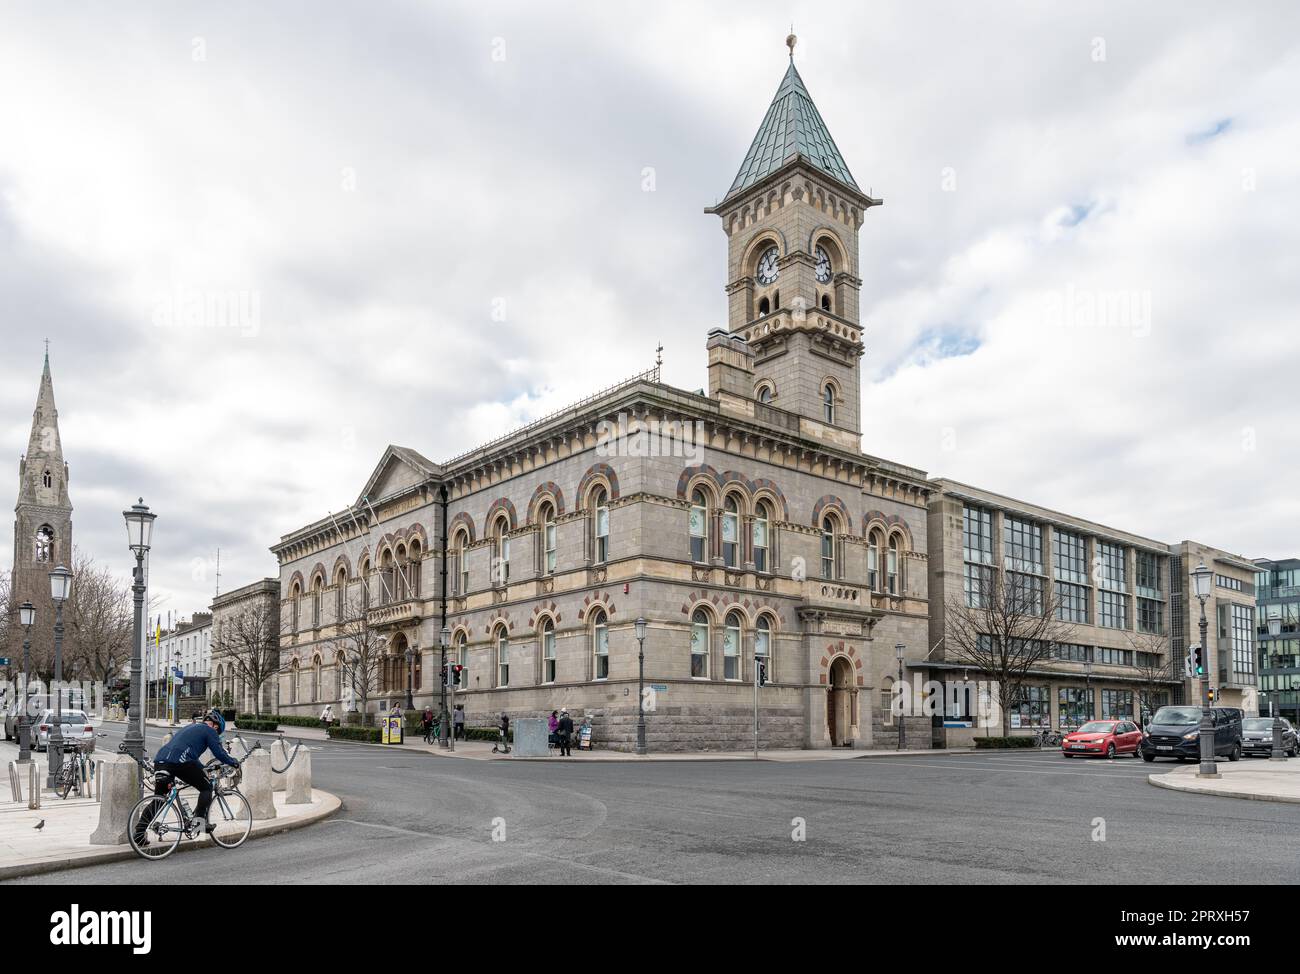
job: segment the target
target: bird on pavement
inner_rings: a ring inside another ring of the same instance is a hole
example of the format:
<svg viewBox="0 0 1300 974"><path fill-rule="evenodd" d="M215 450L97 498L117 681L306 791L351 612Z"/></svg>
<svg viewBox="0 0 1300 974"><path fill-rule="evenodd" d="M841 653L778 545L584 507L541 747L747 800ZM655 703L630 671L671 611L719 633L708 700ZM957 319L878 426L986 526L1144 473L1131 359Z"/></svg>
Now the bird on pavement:
<svg viewBox="0 0 1300 974"><path fill-rule="evenodd" d="M37 830L42 830L45 824L45 819L42 819L33 827Z"/></svg>

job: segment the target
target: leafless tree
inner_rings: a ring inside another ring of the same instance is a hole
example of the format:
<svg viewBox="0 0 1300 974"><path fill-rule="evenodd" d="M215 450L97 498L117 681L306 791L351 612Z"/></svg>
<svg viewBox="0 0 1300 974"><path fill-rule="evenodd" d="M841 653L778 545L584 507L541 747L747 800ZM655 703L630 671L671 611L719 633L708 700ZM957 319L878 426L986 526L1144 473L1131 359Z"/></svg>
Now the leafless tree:
<svg viewBox="0 0 1300 974"><path fill-rule="evenodd" d="M10 635L19 629L16 606L11 606L11 585L9 573L0 570L0 654L7 653L10 661L8 666L4 667L5 678L12 681L16 672L21 668L20 649L16 655L10 644Z"/></svg>
<svg viewBox="0 0 1300 974"><path fill-rule="evenodd" d="M64 650L64 671L66 679L84 678L107 684L120 674L130 659L133 630L133 608L130 584L82 553L78 552L74 554L74 583L64 612L67 635Z"/></svg>
<svg viewBox="0 0 1300 974"><path fill-rule="evenodd" d="M335 635L331 642L337 665L341 666L341 685L350 687L363 715L371 695L377 691L387 640L369 625L364 604L361 599L349 597L343 605L343 619L335 626Z"/></svg>
<svg viewBox="0 0 1300 974"><path fill-rule="evenodd" d="M253 711L261 711L262 687L278 675L280 634L277 619L277 607L263 600L255 600L246 604L221 621L220 627L215 631L212 652L214 658L220 657L233 667L238 680L252 691Z"/></svg>
<svg viewBox="0 0 1300 974"><path fill-rule="evenodd" d="M1169 656L1169 639L1165 634L1134 632L1126 634L1126 638L1135 654L1134 661L1139 677L1139 716L1155 712L1159 695L1169 693L1172 683L1179 679L1177 663Z"/></svg>
<svg viewBox="0 0 1300 974"><path fill-rule="evenodd" d="M1059 596L1048 597L1041 586L1026 580L1033 577L1002 571L989 565L981 585L969 596L964 594L949 601L945 610L946 644L949 658L976 671L993 686L1002 714L1003 736L1009 735L1011 706L1028 673L1053 658L1054 644L1063 641L1069 625L1058 620Z"/></svg>

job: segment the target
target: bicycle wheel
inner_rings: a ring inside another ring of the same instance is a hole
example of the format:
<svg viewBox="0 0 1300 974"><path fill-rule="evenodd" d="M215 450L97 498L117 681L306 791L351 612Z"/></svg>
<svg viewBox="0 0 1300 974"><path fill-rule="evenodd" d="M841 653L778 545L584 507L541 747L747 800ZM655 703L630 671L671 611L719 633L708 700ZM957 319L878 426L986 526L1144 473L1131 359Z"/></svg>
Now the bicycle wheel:
<svg viewBox="0 0 1300 974"><path fill-rule="evenodd" d="M214 841L224 848L237 848L245 842L251 832L252 824L252 811L247 799L237 789L226 792L218 793L214 797L208 813L209 823L216 827L211 834Z"/></svg>
<svg viewBox="0 0 1300 974"><path fill-rule="evenodd" d="M128 840L136 853L145 859L163 859L176 849L184 832L180 810L175 803L159 796L146 796L133 809L128 819Z"/></svg>

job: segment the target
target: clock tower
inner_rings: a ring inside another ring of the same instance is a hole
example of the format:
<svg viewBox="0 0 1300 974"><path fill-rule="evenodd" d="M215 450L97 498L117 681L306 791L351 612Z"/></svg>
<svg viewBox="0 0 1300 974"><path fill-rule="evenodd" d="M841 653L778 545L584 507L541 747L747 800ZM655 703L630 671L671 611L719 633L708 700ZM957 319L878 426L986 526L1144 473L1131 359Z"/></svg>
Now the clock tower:
<svg viewBox="0 0 1300 974"><path fill-rule="evenodd" d="M709 344L710 394L749 411L767 405L799 415L802 433L860 450L860 360L865 351L859 310L858 233L868 208L883 204L860 190L793 63L794 35L786 39L791 51L790 63L736 177L722 201L705 211L720 216L728 242L728 330L711 333Z"/></svg>

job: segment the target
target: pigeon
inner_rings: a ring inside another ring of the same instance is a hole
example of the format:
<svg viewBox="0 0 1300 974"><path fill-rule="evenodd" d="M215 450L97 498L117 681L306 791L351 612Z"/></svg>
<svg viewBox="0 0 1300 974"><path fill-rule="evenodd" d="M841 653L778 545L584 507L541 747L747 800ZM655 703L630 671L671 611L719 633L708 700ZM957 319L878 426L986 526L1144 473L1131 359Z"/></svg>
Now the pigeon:
<svg viewBox="0 0 1300 974"><path fill-rule="evenodd" d="M33 827L37 830L42 830L45 824L45 819L42 819Z"/></svg>

